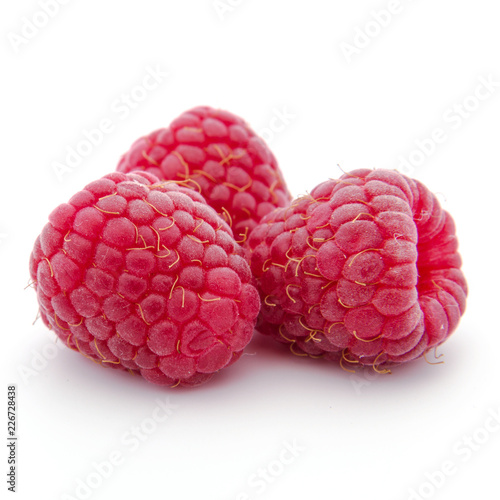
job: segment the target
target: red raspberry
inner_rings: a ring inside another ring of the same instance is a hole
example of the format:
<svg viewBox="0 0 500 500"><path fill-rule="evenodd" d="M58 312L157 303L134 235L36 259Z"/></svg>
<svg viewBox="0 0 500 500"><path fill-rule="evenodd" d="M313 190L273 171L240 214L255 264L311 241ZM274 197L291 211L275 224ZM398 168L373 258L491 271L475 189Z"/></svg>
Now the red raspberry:
<svg viewBox="0 0 500 500"><path fill-rule="evenodd" d="M378 371L390 371L378 368L415 359L445 341L456 327L465 308L467 285L461 270L461 259L458 253L454 222L449 214L441 208L435 196L420 183L391 170L358 170L342 176L340 180L329 180L317 186L310 195L295 200L290 207L277 209L263 219L250 235L251 267L258 282L263 303L258 329L283 343L289 343L293 353L340 361L341 366L371 365Z"/></svg>
<svg viewBox="0 0 500 500"><path fill-rule="evenodd" d="M251 284L251 272L228 226L196 191L161 182L150 173L125 174L113 173L89 185L51 213L49 221L36 241L30 260L30 274L35 283L42 320L71 348L103 366L125 369L139 373L150 382L173 385L197 385L211 378L213 373L237 360L251 337L260 306L257 289Z"/></svg>
<svg viewBox="0 0 500 500"><path fill-rule="evenodd" d="M242 119L228 112L207 107L198 107L184 113L172 122L168 128L158 130L136 141L120 161L117 170L123 172L130 172L134 170L145 170L164 180L174 180L199 191L213 208L226 219L232 228L238 243L245 242L249 233L260 221L262 217L277 207L283 207L289 204L291 199L275 157L266 145Z"/></svg>

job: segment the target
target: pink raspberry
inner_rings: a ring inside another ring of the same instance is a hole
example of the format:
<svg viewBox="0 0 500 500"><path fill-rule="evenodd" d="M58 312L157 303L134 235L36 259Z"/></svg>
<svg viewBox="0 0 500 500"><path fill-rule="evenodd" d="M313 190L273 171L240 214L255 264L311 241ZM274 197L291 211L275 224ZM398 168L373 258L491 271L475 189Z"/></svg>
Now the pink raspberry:
<svg viewBox="0 0 500 500"><path fill-rule="evenodd" d="M424 185L392 170L358 170L344 175L338 180L329 180L317 186L310 195L295 200L290 207L277 209L265 217L250 235L251 267L257 279L263 304L258 329L280 342L289 344L293 353L339 361L343 368L371 364L377 371L388 372L387 366L414 360L445 341L455 329L465 309L467 286L462 272L454 223L450 215L440 207L438 200Z"/></svg>
<svg viewBox="0 0 500 500"><path fill-rule="evenodd" d="M124 369L140 374L148 381L159 384L191 386L207 381L216 372L238 359L251 337L260 306L258 292L251 283L251 272L229 227L196 191L161 182L150 173L123 174L113 173L91 183L51 213L49 220L35 243L30 262L30 273L35 285L42 319L67 346L102 366Z"/></svg>
<svg viewBox="0 0 500 500"><path fill-rule="evenodd" d="M213 208L226 219L232 228L238 243L244 243L249 233L260 221L262 217L276 208L288 205L291 199L274 155L266 145L242 119L228 112L207 107L198 107L184 113L172 122L168 128L160 129L136 141L120 161L117 170L121 172L130 172L134 170L145 170L164 180L173 180L199 191Z"/></svg>

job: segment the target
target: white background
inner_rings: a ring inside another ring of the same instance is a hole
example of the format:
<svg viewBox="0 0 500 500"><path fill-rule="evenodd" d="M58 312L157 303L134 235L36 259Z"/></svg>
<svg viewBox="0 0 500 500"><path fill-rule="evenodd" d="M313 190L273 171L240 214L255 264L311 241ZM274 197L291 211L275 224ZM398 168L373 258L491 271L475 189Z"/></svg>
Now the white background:
<svg viewBox="0 0 500 500"><path fill-rule="evenodd" d="M3 436L6 432L6 384L15 383L18 389L18 499L123 498L233 500L238 498L281 499L327 498L416 499L497 498L500 433L491 416L500 412L498 361L499 349L498 187L500 160L500 38L498 5L493 0L443 0L359 1L221 0L219 12L210 0L172 1L69 0L42 28L26 28L28 20L44 23L37 0L3 2L1 20L1 53L0 106L2 157L0 191L2 364ZM27 286L29 253L51 210L89 182L113 170L119 158L136 138L168 123L180 113L201 103L238 113L269 140L295 197L327 178L355 168L402 168L402 157L409 158L420 139L431 153L424 157L415 152L411 175L427 184L455 218L470 292L467 311L455 334L439 350L446 363L432 366L421 359L394 371L391 376L354 376L319 360L305 360L257 335L240 361L206 385L193 390L166 390L124 373L103 370L67 349L55 349L54 336L39 322L32 326L37 310L35 295ZM114 126L78 165L58 178L53 167L106 117ZM169 73L153 91L134 91L143 101L124 108L122 100L145 78L148 66ZM107 478L98 477L92 464L109 460L110 455L122 457ZM498 83L489 93L480 88L481 102L472 98L482 78ZM177 406L162 423L151 419L165 416L158 400ZM2 490L6 492L7 448L2 446ZM433 147L428 141L436 128L442 129L446 139ZM374 13L396 6L389 19L374 21ZM454 472L446 476L437 473L446 461ZM286 443L297 448L296 456L283 452ZM462 118L456 118L464 100L469 110ZM91 491L77 488L79 481L90 481ZM138 427L144 439L140 443L131 436ZM277 113L289 115L284 123L272 119Z"/></svg>

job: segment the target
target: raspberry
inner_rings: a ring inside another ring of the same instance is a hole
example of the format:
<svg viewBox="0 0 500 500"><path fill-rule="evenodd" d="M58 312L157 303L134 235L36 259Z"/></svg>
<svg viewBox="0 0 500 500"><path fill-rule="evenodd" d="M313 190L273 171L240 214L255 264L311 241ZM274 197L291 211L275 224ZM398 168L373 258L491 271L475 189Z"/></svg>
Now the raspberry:
<svg viewBox="0 0 500 500"><path fill-rule="evenodd" d="M228 112L207 107L198 107L182 114L166 128L158 130L136 141L120 161L117 170L126 173L136 170L145 170L164 180L173 180L198 190L215 210L225 218L232 228L238 243L244 243L249 233L260 221L262 217L277 207L283 207L289 204L291 199L275 157L266 145L242 119Z"/></svg>
<svg viewBox="0 0 500 500"><path fill-rule="evenodd" d="M263 303L257 329L283 343L288 343L293 354L317 357L340 361L341 366L372 365L378 372L390 372L386 367L415 359L441 344L454 331L465 308L467 285L461 270L461 259L458 253L454 222L449 214L441 208L437 199L424 185L392 170L357 170L342 176L339 180L329 180L317 186L310 195L295 200L290 207L277 209L266 216L250 235L248 244L251 254L251 268L257 279Z"/></svg>
<svg viewBox="0 0 500 500"><path fill-rule="evenodd" d="M54 210L36 242L30 260L30 272L37 294L42 321L69 347L102 366L124 369L141 374L148 381L159 384L193 386L209 380L215 372L237 360L250 340L260 306L258 292L251 283L252 276L241 247L235 241L229 227L197 192L171 183L162 183L150 173L113 173L91 184Z"/></svg>

